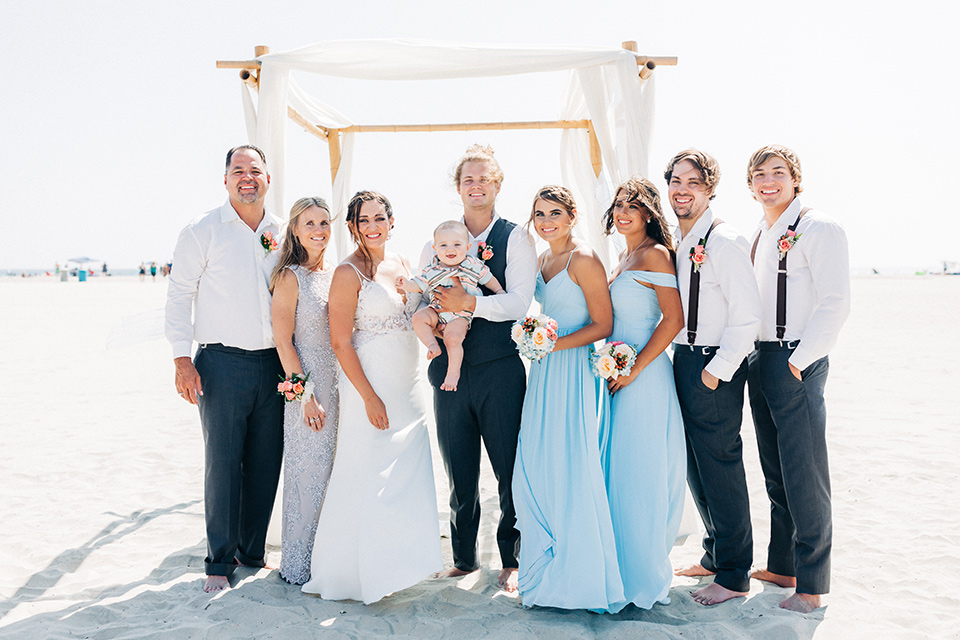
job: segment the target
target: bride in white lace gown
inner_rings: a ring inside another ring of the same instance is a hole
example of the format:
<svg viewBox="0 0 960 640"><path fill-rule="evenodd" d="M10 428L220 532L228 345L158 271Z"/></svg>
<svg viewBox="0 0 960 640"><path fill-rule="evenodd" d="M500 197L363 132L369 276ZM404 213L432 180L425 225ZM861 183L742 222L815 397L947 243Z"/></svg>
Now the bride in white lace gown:
<svg viewBox="0 0 960 640"><path fill-rule="evenodd" d="M329 298L331 341L341 367L339 433L333 470L322 507L313 550L310 580L302 590L330 600L352 599L370 604L393 592L412 586L442 568L438 516L429 440L425 420L426 403L416 384L419 348L409 320L417 306L417 299L406 300L394 289L397 276L410 274L402 257L385 251L386 238L393 222L389 201L374 192L359 192L348 205L347 224L359 248L335 270Z"/></svg>

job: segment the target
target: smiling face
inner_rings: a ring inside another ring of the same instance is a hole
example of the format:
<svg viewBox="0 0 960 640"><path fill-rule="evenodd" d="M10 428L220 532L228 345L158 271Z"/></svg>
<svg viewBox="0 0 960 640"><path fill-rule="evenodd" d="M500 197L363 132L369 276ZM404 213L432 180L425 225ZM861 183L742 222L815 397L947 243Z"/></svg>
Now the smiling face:
<svg viewBox="0 0 960 640"><path fill-rule="evenodd" d="M500 182L495 179L494 173L487 162L467 162L462 165L457 191L466 209L492 209L501 186Z"/></svg>
<svg viewBox="0 0 960 640"><path fill-rule="evenodd" d="M558 202L538 197L534 204L533 213L533 222L534 228L538 236L549 243L567 237L570 233L575 223L575 210L571 212Z"/></svg>
<svg viewBox="0 0 960 640"><path fill-rule="evenodd" d="M788 207L796 196L799 180L792 176L789 165L785 159L776 155L771 155L766 161L753 169L750 184L754 197L762 206L765 212L778 216Z"/></svg>
<svg viewBox="0 0 960 640"><path fill-rule="evenodd" d="M690 223L695 222L708 208L712 192L707 186L701 173L692 162L685 160L674 165L668 188L668 199L678 219Z"/></svg>
<svg viewBox="0 0 960 640"><path fill-rule="evenodd" d="M306 250L310 256L317 256L326 249L329 241L331 228L329 211L315 205L307 208L300 215L294 233L295 237Z"/></svg>
<svg viewBox="0 0 960 640"><path fill-rule="evenodd" d="M383 204L374 199L363 202L359 210L355 224L358 240L368 249L379 248L385 244L392 225L392 220L387 214Z"/></svg>
<svg viewBox="0 0 960 640"><path fill-rule="evenodd" d="M438 259L444 264L448 266L456 266L463 262L466 256L470 246L468 238L465 232L461 232L454 229L440 229L434 233L434 243L433 247L437 254Z"/></svg>
<svg viewBox="0 0 960 640"><path fill-rule="evenodd" d="M235 205L241 205L262 204L269 187L270 179L265 166L259 155L251 149L239 149L233 153L224 180L231 202Z"/></svg>
<svg viewBox="0 0 960 640"><path fill-rule="evenodd" d="M641 233L646 234L646 230L651 214L643 204L635 200L630 200L628 195L622 191L618 191L612 207L612 218L616 230L624 236L628 236Z"/></svg>

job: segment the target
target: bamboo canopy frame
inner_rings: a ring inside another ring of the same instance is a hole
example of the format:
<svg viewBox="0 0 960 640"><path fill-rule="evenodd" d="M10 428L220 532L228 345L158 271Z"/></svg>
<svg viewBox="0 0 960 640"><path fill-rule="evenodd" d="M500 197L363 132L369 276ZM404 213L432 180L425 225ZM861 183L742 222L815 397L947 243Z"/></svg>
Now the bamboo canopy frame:
<svg viewBox="0 0 960 640"><path fill-rule="evenodd" d="M602 169L601 150L592 122L588 119L543 121L436 124L360 125L354 125L340 129L323 127L311 122L291 107L287 107L287 115L307 132L328 142L331 173L331 180L335 183L341 161L341 137L342 133L365 132L431 132L503 130L562 129L586 129L589 137L590 160L595 176L599 177ZM255 89L259 90L260 57L269 53L269 47L261 45L255 47L255 59L244 61L216 61L216 67L223 69L240 69L240 76L243 81ZM637 54L637 41L624 41L621 46L635 54L640 78L648 79L658 65L677 66L677 57L663 56L646 56Z"/></svg>

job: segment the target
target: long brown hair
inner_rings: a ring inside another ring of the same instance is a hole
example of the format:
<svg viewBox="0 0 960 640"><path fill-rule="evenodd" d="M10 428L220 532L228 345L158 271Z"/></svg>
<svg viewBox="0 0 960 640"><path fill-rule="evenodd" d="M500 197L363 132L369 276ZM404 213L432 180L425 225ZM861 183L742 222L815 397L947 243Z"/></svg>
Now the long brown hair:
<svg viewBox="0 0 960 640"><path fill-rule="evenodd" d="M346 221L348 229L363 258L364 266L367 270L372 272L373 262L364 240L357 227L357 221L362 205L366 202L374 201L380 203L384 208L386 214L392 225L393 214L392 207L388 199L378 192L364 190L356 193L349 202L347 208Z"/></svg>
<svg viewBox="0 0 960 640"><path fill-rule="evenodd" d="M308 258L308 253L296 236L296 231L301 215L309 208L315 206L326 211L329 219L330 215L329 207L323 198L315 197L305 197L296 201L291 209L289 219L277 263L271 275L269 289L272 294L279 280L281 273L286 267L305 264ZM320 254L319 264L322 264L326 248Z"/></svg>
<svg viewBox="0 0 960 640"><path fill-rule="evenodd" d="M626 197L627 202L638 203L649 212L650 218L645 230L648 236L653 238L655 242L667 248L671 256L671 260L675 260L676 254L671 232L662 212L659 193L653 183L638 174L632 177L618 187L613 200L603 217L604 234L611 235L614 225L614 214L617 198L622 192Z"/></svg>

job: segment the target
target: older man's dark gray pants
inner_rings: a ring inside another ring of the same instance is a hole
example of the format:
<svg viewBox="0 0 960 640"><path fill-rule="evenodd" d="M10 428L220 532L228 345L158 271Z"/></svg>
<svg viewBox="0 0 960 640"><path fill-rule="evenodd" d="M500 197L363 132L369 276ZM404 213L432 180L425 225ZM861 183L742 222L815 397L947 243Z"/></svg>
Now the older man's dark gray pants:
<svg viewBox="0 0 960 640"><path fill-rule="evenodd" d="M684 422L687 448L687 480L705 528L703 547L705 552L699 564L716 574L715 583L733 591L748 592L753 546L748 494L742 457L741 429L747 368L746 359L729 382L720 381L717 389L711 390L702 383L701 372L716 352L716 347L690 347L677 345L674 351L674 372L678 397Z"/></svg>
<svg viewBox="0 0 960 640"><path fill-rule="evenodd" d="M276 391L283 369L275 349L252 351L218 345L208 345L199 349L194 363L200 375L203 394L198 400L205 445L205 476L204 487L207 542L206 575L230 576L239 563L250 566L264 566L266 532L275 499L282 459L283 435L283 399Z"/></svg>
<svg viewBox="0 0 960 640"><path fill-rule="evenodd" d="M788 363L794 345L761 342L749 358L749 397L757 435L759 452L771 509L771 531L766 569L777 574L797 577L797 593L822 594L829 592L832 539L831 493L827 450L825 438L826 416L824 392L829 366L826 355L802 371L802 382L791 373Z"/></svg>

